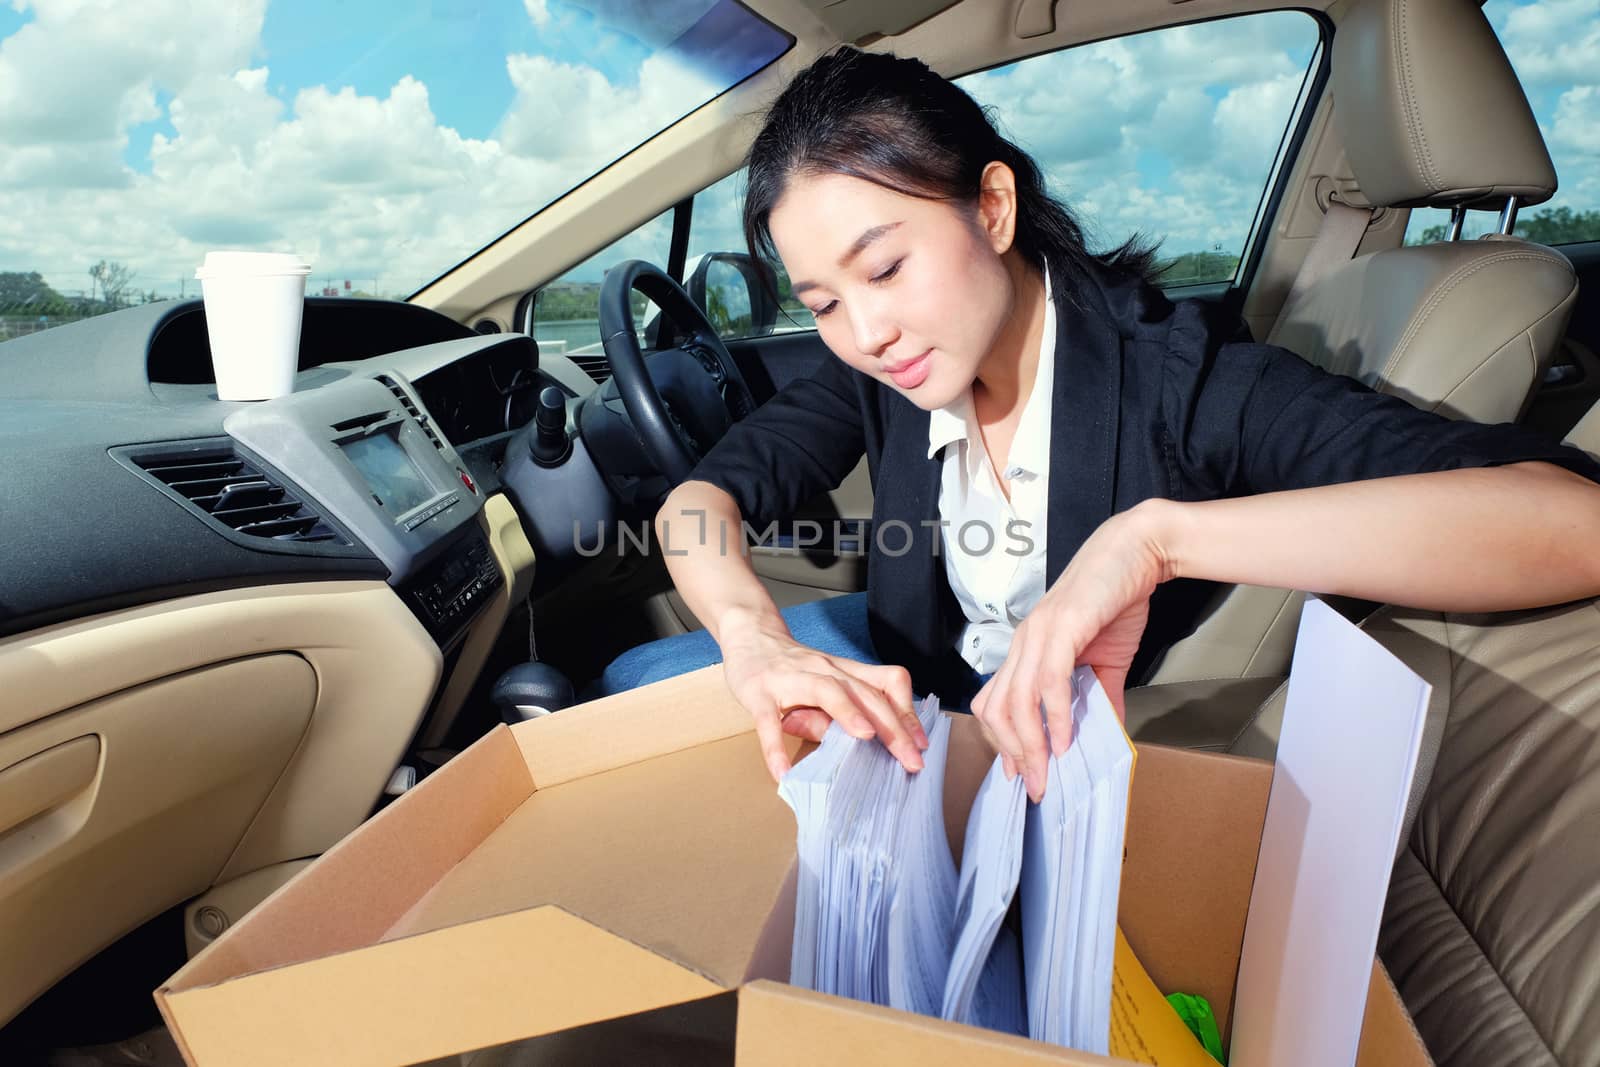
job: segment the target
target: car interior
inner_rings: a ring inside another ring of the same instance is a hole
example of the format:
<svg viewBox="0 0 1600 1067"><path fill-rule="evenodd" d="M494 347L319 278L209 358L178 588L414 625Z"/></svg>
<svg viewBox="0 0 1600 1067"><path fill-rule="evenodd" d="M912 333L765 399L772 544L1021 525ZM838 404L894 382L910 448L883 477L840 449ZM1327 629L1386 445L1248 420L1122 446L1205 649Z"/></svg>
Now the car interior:
<svg viewBox="0 0 1600 1067"><path fill-rule="evenodd" d="M916 57L975 86L1012 65L1201 25L1223 40L1279 7L1251 0L720 0L781 38L775 57L604 166L404 300L306 298L295 392L258 404L218 401L200 298L156 301L0 342L0 544L7 546L0 610L0 1013L0 1062L178 1064L149 997L156 984L357 826L498 724L569 711L612 658L635 645L700 626L670 584L648 521L662 499L727 427L831 356L792 299L774 298L775 272L731 241L689 256L707 212L735 212L738 171L762 108L800 68L840 43ZM1600 456L1600 230L1553 246L1518 234L1518 223L1589 174L1567 173L1489 11L1468 0L1313 0L1292 9L1307 31L1305 69L1287 72L1249 230L1224 273L1168 285L1169 297L1210 301L1260 339L1449 418L1528 424ZM1600 605L1594 602L1480 617L1335 601L1435 688L1378 950L1438 1064L1600 1064L1600 744ZM1303 592L1236 586L1129 691L1127 726L1134 739L1272 759ZM758 574L781 607L865 589L873 490L864 464L835 490L764 533L750 550ZM601 259L597 345L556 337L554 305L573 268ZM1069 124L1085 101L1043 80L1033 100L1049 122ZM671 239L651 261L627 253L636 234L668 219Z"/></svg>

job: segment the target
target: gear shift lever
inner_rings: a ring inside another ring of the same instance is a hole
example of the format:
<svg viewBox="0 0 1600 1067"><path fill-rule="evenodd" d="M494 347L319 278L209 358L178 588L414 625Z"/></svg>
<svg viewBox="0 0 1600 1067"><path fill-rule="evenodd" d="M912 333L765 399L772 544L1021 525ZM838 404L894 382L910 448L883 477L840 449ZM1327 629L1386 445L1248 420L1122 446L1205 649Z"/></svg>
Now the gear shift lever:
<svg viewBox="0 0 1600 1067"><path fill-rule="evenodd" d="M563 709L575 703L576 697L573 684L563 673L546 663L531 662L517 665L507 670L496 683L491 693L491 700L499 710L504 722L514 724Z"/></svg>
<svg viewBox="0 0 1600 1067"><path fill-rule="evenodd" d="M532 459L541 467L553 467L565 462L571 453L571 444L566 432L567 419L565 396L560 389L554 386L548 386L541 391L534 419L535 431L530 450Z"/></svg>

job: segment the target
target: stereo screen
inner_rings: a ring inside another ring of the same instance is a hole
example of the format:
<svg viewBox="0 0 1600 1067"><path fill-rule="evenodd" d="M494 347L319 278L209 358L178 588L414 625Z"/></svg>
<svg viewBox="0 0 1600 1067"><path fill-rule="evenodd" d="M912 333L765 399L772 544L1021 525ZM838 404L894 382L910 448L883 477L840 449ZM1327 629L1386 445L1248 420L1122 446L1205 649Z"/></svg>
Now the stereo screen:
<svg viewBox="0 0 1600 1067"><path fill-rule="evenodd" d="M340 446L366 482L370 490L384 509L397 516L409 511L437 495L437 491L430 485L393 435L389 433L378 433L370 436L345 442Z"/></svg>

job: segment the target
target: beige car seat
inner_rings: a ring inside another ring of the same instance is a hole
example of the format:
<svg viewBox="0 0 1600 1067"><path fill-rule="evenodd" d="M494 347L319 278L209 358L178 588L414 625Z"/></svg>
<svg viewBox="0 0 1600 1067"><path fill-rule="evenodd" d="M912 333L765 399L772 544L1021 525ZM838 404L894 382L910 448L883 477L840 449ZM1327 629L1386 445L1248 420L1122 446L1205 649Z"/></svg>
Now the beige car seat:
<svg viewBox="0 0 1600 1067"><path fill-rule="evenodd" d="M1325 368L1450 417L1493 423L1517 419L1558 347L1578 292L1572 264L1552 249L1502 234L1475 241L1453 241L1385 250L1324 268L1310 285L1297 283L1268 339ZM1553 166L1521 87L1489 23L1472 0L1356 0L1339 20L1331 49L1333 118L1362 195L1374 207L1451 207L1458 220L1465 208L1502 208L1502 226L1509 231L1517 206L1544 202L1557 187ZM1284 590L1239 586L1220 592L1197 631L1171 648L1148 680L1152 683L1285 675L1302 599Z"/></svg>
<svg viewBox="0 0 1600 1067"><path fill-rule="evenodd" d="M1600 1064L1600 653L1600 600L1500 615L1459 615L1382 609L1363 628L1434 685L1417 773L1380 936L1380 954L1439 1067L1573 1067ZM1271 758L1284 709L1279 691L1233 742L1232 751Z"/></svg>
<svg viewBox="0 0 1600 1067"><path fill-rule="evenodd" d="M1439 1067L1571 1067L1600 1065L1600 599L1553 608L1495 615L1464 615L1381 609L1362 627L1435 687L1380 938L1380 953ZM1235 753L1272 759L1282 723L1286 686L1279 687L1227 746ZM1566 439L1600 459L1600 408L1598 404Z"/></svg>

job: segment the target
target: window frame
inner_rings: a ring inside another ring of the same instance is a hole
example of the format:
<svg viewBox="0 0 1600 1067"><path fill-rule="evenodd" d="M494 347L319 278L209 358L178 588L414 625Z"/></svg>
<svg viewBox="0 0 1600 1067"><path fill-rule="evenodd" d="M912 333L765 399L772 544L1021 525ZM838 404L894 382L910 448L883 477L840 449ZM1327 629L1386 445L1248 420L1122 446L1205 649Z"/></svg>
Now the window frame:
<svg viewBox="0 0 1600 1067"><path fill-rule="evenodd" d="M1287 196L1291 175L1309 136L1311 126L1331 76L1331 43L1335 28L1325 12L1291 6L1180 21L1126 33L1074 42L963 72L958 78L1013 66L1035 59L1091 45L1184 27L1224 21L1246 19L1279 12L1292 12L1308 17L1316 28L1318 38L1294 105L1285 120L1285 128L1245 236L1238 266L1232 279L1170 286L1157 286L1172 299L1200 298L1241 307L1262 263L1270 221L1277 218ZM696 198L739 171L734 169L674 204L672 243L666 270L673 278L683 285ZM532 301L525 310L519 303L516 321L532 323ZM761 336L723 338L725 342L750 342L762 340ZM815 332L815 325L786 333Z"/></svg>

